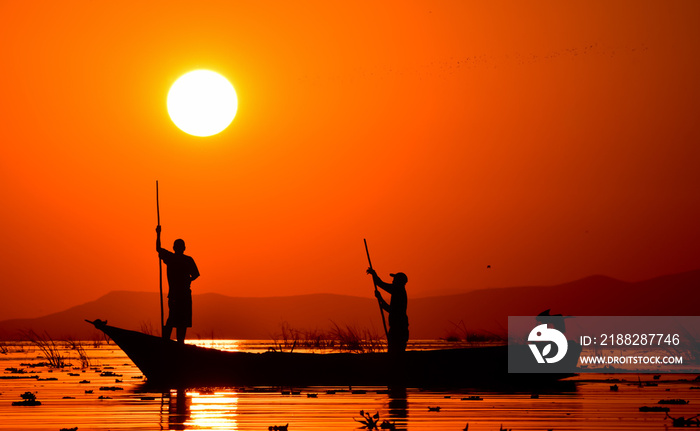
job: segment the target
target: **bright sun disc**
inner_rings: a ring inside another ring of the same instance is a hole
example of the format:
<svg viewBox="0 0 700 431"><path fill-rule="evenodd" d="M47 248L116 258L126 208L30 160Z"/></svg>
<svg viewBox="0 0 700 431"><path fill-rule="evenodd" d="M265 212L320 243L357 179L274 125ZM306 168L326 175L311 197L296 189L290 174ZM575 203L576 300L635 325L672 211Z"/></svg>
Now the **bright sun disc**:
<svg viewBox="0 0 700 431"><path fill-rule="evenodd" d="M203 137L214 135L226 129L236 115L238 104L237 95L233 87L226 78L219 74L208 70L195 70L180 77L170 88L167 99L167 108L171 119L178 128L191 135Z"/></svg>

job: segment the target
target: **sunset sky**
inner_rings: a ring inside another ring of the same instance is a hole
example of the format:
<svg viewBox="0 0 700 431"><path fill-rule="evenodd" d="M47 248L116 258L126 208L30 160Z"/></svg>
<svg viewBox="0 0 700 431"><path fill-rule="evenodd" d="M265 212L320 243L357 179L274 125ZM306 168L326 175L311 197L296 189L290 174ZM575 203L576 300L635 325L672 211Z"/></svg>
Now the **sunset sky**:
<svg viewBox="0 0 700 431"><path fill-rule="evenodd" d="M203 276L193 284L193 293L216 292L233 296L265 296L328 292L371 297L373 293L362 239L367 237L374 266L382 277L399 270L408 274L408 296L419 297L490 287L557 284L599 273L631 282L700 267L700 1L405 2L25 2L0 0L0 143L1 319L40 316L97 298L112 290L158 291L155 184L158 179L164 246L183 237ZM238 93L239 109L233 124L216 136L201 138L185 134L172 123L165 108L168 89L184 72L204 68L226 75Z"/></svg>

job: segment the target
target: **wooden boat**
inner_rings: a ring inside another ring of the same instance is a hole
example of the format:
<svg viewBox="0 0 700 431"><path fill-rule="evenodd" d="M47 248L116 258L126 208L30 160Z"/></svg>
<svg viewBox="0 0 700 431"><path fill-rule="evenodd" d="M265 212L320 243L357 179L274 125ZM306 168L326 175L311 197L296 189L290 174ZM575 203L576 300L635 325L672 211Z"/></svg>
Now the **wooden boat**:
<svg viewBox="0 0 700 431"><path fill-rule="evenodd" d="M472 388L481 387L542 387L574 374L507 374L507 346L415 351L408 351L400 355L391 355L387 353L302 353L268 352L261 353L229 352L179 343L159 337L111 326L100 320L89 321L108 336L118 345L142 372L149 383L161 387L247 386L393 386L427 388L454 387Z"/></svg>

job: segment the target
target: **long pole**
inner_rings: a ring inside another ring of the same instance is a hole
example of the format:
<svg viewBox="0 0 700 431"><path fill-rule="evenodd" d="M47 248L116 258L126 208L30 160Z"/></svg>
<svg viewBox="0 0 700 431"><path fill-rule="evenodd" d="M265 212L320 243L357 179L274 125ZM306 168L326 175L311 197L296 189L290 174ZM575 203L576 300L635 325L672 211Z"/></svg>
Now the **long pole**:
<svg viewBox="0 0 700 431"><path fill-rule="evenodd" d="M388 341L388 332L385 318L384 311L381 305L379 298L377 298L382 319L383 325L387 339ZM366 252L369 265L370 269L372 269L372 265L369 253L367 244L366 239L363 239ZM374 277L372 277L375 293L378 291L376 283L374 281Z"/></svg>
<svg viewBox="0 0 700 431"><path fill-rule="evenodd" d="M159 259L159 281L160 303L160 308L161 330L161 335L163 335L164 327L164 308L163 304L162 271L162 261L159 256L158 261ZM156 180L156 196L157 218L157 223L159 227L160 225L159 200L158 183Z"/></svg>

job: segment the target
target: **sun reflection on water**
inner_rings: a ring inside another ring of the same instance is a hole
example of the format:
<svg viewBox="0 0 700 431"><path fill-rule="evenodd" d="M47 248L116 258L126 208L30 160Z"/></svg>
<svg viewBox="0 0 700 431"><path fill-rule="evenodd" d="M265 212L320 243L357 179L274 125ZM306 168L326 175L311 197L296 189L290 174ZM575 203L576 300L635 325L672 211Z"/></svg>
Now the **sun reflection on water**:
<svg viewBox="0 0 700 431"><path fill-rule="evenodd" d="M237 430L238 426L237 420L238 412L238 395L234 392L195 392L171 391L170 397L169 420L169 430L206 429L214 430L218 429Z"/></svg>
<svg viewBox="0 0 700 431"><path fill-rule="evenodd" d="M244 342L240 340L210 339L198 339L196 340L186 340L186 344L192 344L200 347L216 349L218 350L235 352L242 351L241 346Z"/></svg>

